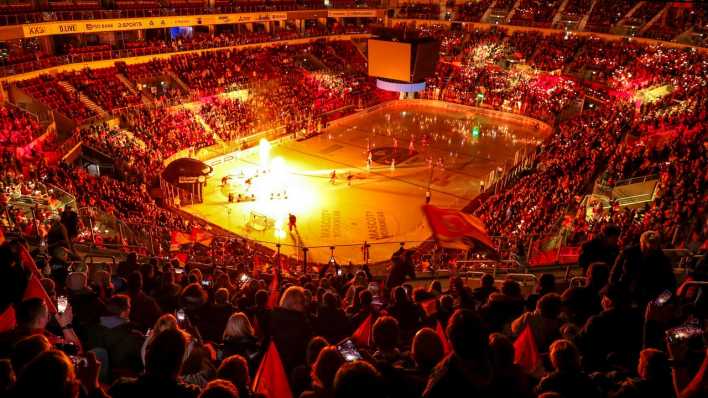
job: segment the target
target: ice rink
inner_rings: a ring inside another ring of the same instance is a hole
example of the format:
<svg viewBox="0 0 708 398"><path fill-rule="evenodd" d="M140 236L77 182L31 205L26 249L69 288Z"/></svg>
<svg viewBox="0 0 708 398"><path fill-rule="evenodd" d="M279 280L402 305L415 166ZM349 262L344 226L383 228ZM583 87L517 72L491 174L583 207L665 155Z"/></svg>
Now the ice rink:
<svg viewBox="0 0 708 398"><path fill-rule="evenodd" d="M242 154L237 161L216 166L204 192L204 203L183 207L186 211L242 236L274 246L280 242L282 253L301 257L301 247L309 247L308 261L325 262L330 258L330 246L336 246L334 254L338 263L363 263L363 241L370 243L369 257L372 262L387 259L403 240L410 248L431 235L421 211L428 189L431 194L431 204L448 208L462 208L479 193L481 181L495 168L513 162L516 151L532 150L543 137L532 129L465 112L414 105L403 108L377 110L365 116L326 129L323 134L303 141L290 141L267 148L255 149ZM296 216L296 227L289 231L288 214ZM223 176L230 176L228 184L222 185ZM229 192L234 195L234 204L228 201Z"/></svg>

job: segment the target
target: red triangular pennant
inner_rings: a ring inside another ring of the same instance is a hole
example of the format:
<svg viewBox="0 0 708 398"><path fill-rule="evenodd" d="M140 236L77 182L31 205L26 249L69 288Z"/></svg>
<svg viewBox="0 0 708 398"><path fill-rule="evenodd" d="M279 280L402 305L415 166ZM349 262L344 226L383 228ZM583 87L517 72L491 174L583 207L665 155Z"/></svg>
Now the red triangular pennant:
<svg viewBox="0 0 708 398"><path fill-rule="evenodd" d="M447 338L444 330L443 329L440 321L437 321L436 330L437 335L439 336L443 345L444 353L447 354L451 351L451 346Z"/></svg>
<svg viewBox="0 0 708 398"><path fill-rule="evenodd" d="M369 315L360 325L352 335L351 338L354 343L360 347L367 347L371 346L372 332L373 323L372 319L372 315Z"/></svg>
<svg viewBox="0 0 708 398"><path fill-rule="evenodd" d="M515 363L519 365L528 373L533 373L541 363L541 359L536 344L535 338L531 329L530 325L527 325L522 332L517 338L514 343L515 353Z"/></svg>
<svg viewBox="0 0 708 398"><path fill-rule="evenodd" d="M269 290L269 295L267 303L265 308L272 309L278 306L279 298L279 280L277 271L276 267L273 267L273 278L270 285Z"/></svg>
<svg viewBox="0 0 708 398"><path fill-rule="evenodd" d="M37 268L34 261L25 248L20 245L20 259L23 267L30 270L32 274L29 280L23 296L23 300L34 298L40 298L45 302L50 314L55 314L57 310L55 305L46 292L40 281L41 274ZM4 313L0 314L0 332L12 329L15 325L15 314L13 306L6 309Z"/></svg>
<svg viewBox="0 0 708 398"><path fill-rule="evenodd" d="M435 314L438 310L438 306L437 299L435 298L429 298L431 299L424 300L420 302L420 304L422 308L428 317L429 317Z"/></svg>
<svg viewBox="0 0 708 398"><path fill-rule="evenodd" d="M292 398L292 393L289 386L288 379L283 366L281 359L274 342L271 341L254 378L253 385L253 392L263 394L270 398Z"/></svg>

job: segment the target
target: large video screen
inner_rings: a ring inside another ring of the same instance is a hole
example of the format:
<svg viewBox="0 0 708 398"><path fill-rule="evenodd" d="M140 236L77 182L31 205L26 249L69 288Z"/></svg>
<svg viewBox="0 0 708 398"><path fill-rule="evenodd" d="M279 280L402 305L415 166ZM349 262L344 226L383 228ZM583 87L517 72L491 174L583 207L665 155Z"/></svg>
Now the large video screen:
<svg viewBox="0 0 708 398"><path fill-rule="evenodd" d="M369 39L368 42L368 71L370 76L407 82L411 82L411 43L406 43Z"/></svg>
<svg viewBox="0 0 708 398"><path fill-rule="evenodd" d="M422 81L434 74L438 60L439 54L439 41L427 41L418 44L415 48L414 63L412 76L412 80L416 82Z"/></svg>

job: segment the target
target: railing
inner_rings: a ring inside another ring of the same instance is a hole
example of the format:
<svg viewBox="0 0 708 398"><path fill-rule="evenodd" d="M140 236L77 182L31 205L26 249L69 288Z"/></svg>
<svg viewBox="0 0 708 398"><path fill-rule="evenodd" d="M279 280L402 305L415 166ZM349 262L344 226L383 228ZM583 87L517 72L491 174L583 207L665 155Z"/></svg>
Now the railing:
<svg viewBox="0 0 708 398"><path fill-rule="evenodd" d="M660 177L656 174L653 174L649 175L641 176L629 178L616 181L613 186L615 187L619 186L626 185L641 183L651 180L657 179Z"/></svg>
<svg viewBox="0 0 708 398"><path fill-rule="evenodd" d="M89 20L135 18L180 16L195 15L225 14L259 12L284 11L328 9L323 4L296 4L280 5L276 4L266 5L240 6L201 7L193 8L173 8L167 7L111 10L50 11L32 12L0 15L0 25L18 25L34 23L77 20ZM344 9L365 8L380 8L382 3L375 1L370 1L365 4L346 3L336 4L336 8Z"/></svg>
<svg viewBox="0 0 708 398"><path fill-rule="evenodd" d="M224 49L243 45L267 43L274 43L300 39L315 39L321 37L355 34L364 34L369 32L367 28L361 29L350 29L325 35L320 34L300 33L295 37L281 37L277 35L261 40L250 41L247 37L243 40L238 40L222 44L209 40L196 43L184 43L180 46L162 47L148 47L132 49L121 49L55 56L40 60L8 65L0 67L0 77L5 77L66 65L78 63L84 63L116 59L165 54L177 54L182 52L217 49Z"/></svg>

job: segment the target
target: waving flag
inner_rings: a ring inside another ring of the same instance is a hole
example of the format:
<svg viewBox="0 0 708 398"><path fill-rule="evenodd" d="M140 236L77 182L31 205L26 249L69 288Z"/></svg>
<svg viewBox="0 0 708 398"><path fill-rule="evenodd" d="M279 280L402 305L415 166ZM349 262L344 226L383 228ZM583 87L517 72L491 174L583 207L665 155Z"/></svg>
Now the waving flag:
<svg viewBox="0 0 708 398"><path fill-rule="evenodd" d="M266 304L266 308L272 309L278 306L279 296L279 279L276 267L273 267L273 277L269 289L269 295L268 300Z"/></svg>
<svg viewBox="0 0 708 398"><path fill-rule="evenodd" d="M45 302L50 314L55 314L57 311L55 304L48 295L41 283L40 279L41 275L38 270L33 259L29 254L24 246L20 246L20 260L23 267L31 271L31 275L23 295L23 300L34 298L40 298ZM0 315L0 332L9 330L14 327L16 322L14 308L11 306Z"/></svg>
<svg viewBox="0 0 708 398"><path fill-rule="evenodd" d="M170 251L178 251L182 245L199 244L207 247L211 246L214 237L211 233L199 228L193 228L190 233L178 231L171 231L171 240Z"/></svg>
<svg viewBox="0 0 708 398"><path fill-rule="evenodd" d="M271 341L254 378L253 384L252 388L253 392L263 394L270 398L292 398L292 393L289 385L288 378L285 372L281 359L274 342Z"/></svg>
<svg viewBox="0 0 708 398"><path fill-rule="evenodd" d="M523 368L528 374L533 374L541 364L541 360L533 333L529 324L527 324L520 335L517 338L514 343L515 353L515 358L514 362Z"/></svg>
<svg viewBox="0 0 708 398"><path fill-rule="evenodd" d="M371 346L372 336L372 330L373 324L372 315L369 315L360 325L352 335L351 338L356 345L360 347L367 347Z"/></svg>
<svg viewBox="0 0 708 398"><path fill-rule="evenodd" d="M438 312L438 303L437 298L432 298L421 301L420 304L425 313L428 317L432 316Z"/></svg>
<svg viewBox="0 0 708 398"><path fill-rule="evenodd" d="M487 233L486 228L481 220L476 217L457 210L439 208L429 205L424 205L423 210L435 238L439 245L443 247L463 250L467 250L473 247L483 247L489 250L496 252L494 245Z"/></svg>
<svg viewBox="0 0 708 398"><path fill-rule="evenodd" d="M437 321L436 330L437 335L439 336L443 345L443 349L445 354L448 354L452 349L452 348L443 329L440 321Z"/></svg>

